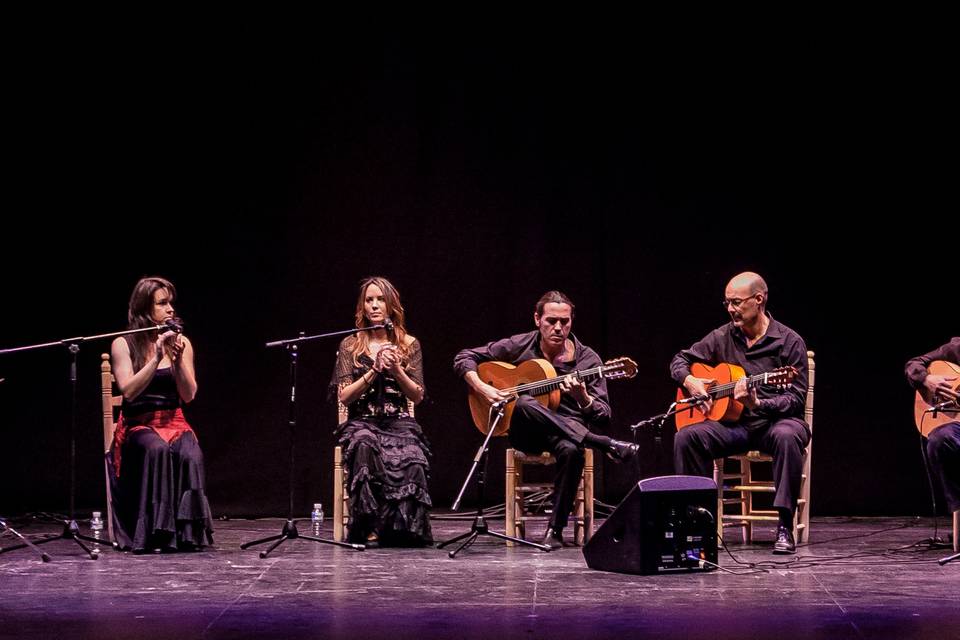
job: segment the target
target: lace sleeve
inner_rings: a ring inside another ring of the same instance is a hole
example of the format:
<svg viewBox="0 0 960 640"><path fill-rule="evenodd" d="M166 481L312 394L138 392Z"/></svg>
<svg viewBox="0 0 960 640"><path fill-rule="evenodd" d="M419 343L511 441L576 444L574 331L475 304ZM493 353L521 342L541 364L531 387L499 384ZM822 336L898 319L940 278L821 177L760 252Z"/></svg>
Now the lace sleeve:
<svg viewBox="0 0 960 640"><path fill-rule="evenodd" d="M426 393L423 372L423 363L421 346L419 341L415 337L409 346L408 361L405 370L408 376L423 389L425 397Z"/></svg>
<svg viewBox="0 0 960 640"><path fill-rule="evenodd" d="M328 388L328 398L332 403L337 401L339 389L353 382L353 362L352 349L355 338L350 336L342 340L340 344L334 369Z"/></svg>
<svg viewBox="0 0 960 640"><path fill-rule="evenodd" d="M338 385L349 384L353 382L353 355L352 351L355 339L351 336L342 341L339 348L334 376Z"/></svg>

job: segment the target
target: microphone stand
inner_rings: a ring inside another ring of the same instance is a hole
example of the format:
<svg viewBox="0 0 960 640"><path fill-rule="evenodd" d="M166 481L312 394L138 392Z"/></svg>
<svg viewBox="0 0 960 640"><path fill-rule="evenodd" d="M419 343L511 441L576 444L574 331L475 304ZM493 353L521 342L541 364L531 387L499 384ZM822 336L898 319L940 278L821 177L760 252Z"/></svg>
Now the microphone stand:
<svg viewBox="0 0 960 640"><path fill-rule="evenodd" d="M654 426L654 438L655 444L660 445L662 442L662 429L667 419L677 413L676 407L678 403L674 402L665 413L659 414L640 421L634 424L629 427L633 433L633 440L636 441L636 435L638 430L644 428Z"/></svg>
<svg viewBox="0 0 960 640"><path fill-rule="evenodd" d="M0 534L7 532L9 532L14 536L21 540L23 544L19 545L15 548L29 547L39 554L43 562L49 562L51 557L39 548L32 542L7 524L6 521L0 518ZM3 549L0 553L1 553L10 549Z"/></svg>
<svg viewBox="0 0 960 640"><path fill-rule="evenodd" d="M288 540L300 538L320 543L339 546L359 551L365 550L365 545L343 542L306 535L299 533L294 515L295 449L296 417L296 388L298 349L301 343L323 338L355 334L360 332L389 328L385 323L361 328L306 336L302 333L296 338L277 340L266 343L266 348L283 347L287 352L290 360L289 371L290 393L288 397L288 416L289 444L288 467L289 471L288 488L288 516L279 534L241 544L241 550L267 542L274 543L258 555L263 560L274 550Z"/></svg>
<svg viewBox="0 0 960 640"><path fill-rule="evenodd" d="M64 521L64 527L61 534L40 539L32 544L4 524L5 529L9 530L22 539L24 543L0 549L0 554L29 546L40 553L43 560L48 561L49 557L34 546L61 539L71 539L82 548L91 559L98 559L99 549L89 547L82 542L85 541L97 544L105 541L81 533L75 517L76 471L76 436L77 406L77 359L81 343L150 331L159 331L172 330L170 325L158 325L142 328L89 336L82 336L44 343L0 350L0 355L11 353L29 351L49 347L66 345L71 357L69 370L71 392L70 429L69 490L69 506L68 519Z"/></svg>
<svg viewBox="0 0 960 640"><path fill-rule="evenodd" d="M692 396L672 403L666 412L651 417L640 421L628 427L633 431L635 441L637 430L651 426L655 428L654 435L655 443L659 446L662 442L662 429L667 419L683 411L689 410L704 403L709 396Z"/></svg>
<svg viewBox="0 0 960 640"><path fill-rule="evenodd" d="M449 558L455 558L458 553L469 546L481 535L488 535L499 539L529 546L548 552L552 550L550 546L537 543L489 530L483 511L486 463L488 457L489 443L499 421L503 418L507 401L501 401L493 404L490 409L489 427L484 441L474 456L473 463L465 481L457 497L452 506L452 511L457 511L464 493L475 471L479 468L478 479L478 494L477 511L470 531L438 544L436 548L441 548L459 541L464 540L455 550L448 552Z"/></svg>
<svg viewBox="0 0 960 640"><path fill-rule="evenodd" d="M638 438L638 430L653 426L654 430L654 442L655 446L654 453L654 464L659 467L663 464L662 437L663 427L667 419L677 413L676 407L678 403L674 402L665 413L659 414L640 421L634 424L629 427L632 433L632 439L635 444ZM635 463L639 474L639 460L635 460Z"/></svg>

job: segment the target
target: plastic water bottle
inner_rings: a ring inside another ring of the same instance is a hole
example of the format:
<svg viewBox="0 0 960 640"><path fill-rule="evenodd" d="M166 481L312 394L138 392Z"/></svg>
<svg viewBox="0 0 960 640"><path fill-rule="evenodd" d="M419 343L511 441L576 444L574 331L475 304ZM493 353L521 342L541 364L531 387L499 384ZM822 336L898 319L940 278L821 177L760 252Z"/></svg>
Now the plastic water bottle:
<svg viewBox="0 0 960 640"><path fill-rule="evenodd" d="M314 537L319 537L321 532L324 515L322 505L321 503L314 503L311 515L312 532Z"/></svg>
<svg viewBox="0 0 960 640"><path fill-rule="evenodd" d="M93 511L91 521L90 520L91 536L100 541L103 537L103 521L100 511ZM94 553L100 553L100 547L98 542L93 542L93 549Z"/></svg>

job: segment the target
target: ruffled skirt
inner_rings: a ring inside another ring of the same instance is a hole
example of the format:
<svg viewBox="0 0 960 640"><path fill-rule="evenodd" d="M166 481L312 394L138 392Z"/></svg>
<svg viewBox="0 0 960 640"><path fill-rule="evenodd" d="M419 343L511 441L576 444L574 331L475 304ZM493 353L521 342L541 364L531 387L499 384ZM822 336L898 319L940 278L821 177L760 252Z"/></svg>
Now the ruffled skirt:
<svg viewBox="0 0 960 640"><path fill-rule="evenodd" d="M203 456L193 431L186 432L169 444L150 428L141 428L127 433L122 446L122 471L118 477L114 469L114 455L107 453L113 511L114 534L121 549L139 552L156 549L165 551L194 550L213 543L211 513L205 490Z"/></svg>
<svg viewBox="0 0 960 640"><path fill-rule="evenodd" d="M347 422L337 432L339 443L344 450L345 467L348 471L348 489L351 502L349 526L349 541L364 544L374 535L381 546L420 546L433 544L429 515L432 504L428 491L429 465L429 445L419 424L411 418L386 418L382 420L355 419Z"/></svg>

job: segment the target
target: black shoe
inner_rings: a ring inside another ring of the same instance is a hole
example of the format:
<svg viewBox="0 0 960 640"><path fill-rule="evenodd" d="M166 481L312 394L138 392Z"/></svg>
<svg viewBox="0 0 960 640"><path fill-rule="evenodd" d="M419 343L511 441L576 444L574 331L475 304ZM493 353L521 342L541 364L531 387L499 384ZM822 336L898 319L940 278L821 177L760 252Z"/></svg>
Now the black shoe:
<svg viewBox="0 0 960 640"><path fill-rule="evenodd" d="M639 447L637 444L615 440L611 440L610 449L606 452L608 457L617 462L625 462L633 459L638 455Z"/></svg>
<svg viewBox="0 0 960 640"><path fill-rule="evenodd" d="M551 527L548 527L543 538L542 544L549 546L553 550L559 549L564 546L561 532Z"/></svg>
<svg viewBox="0 0 960 640"><path fill-rule="evenodd" d="M773 554L794 554L796 551L796 546L791 529L780 525L777 530L777 539L774 545Z"/></svg>

